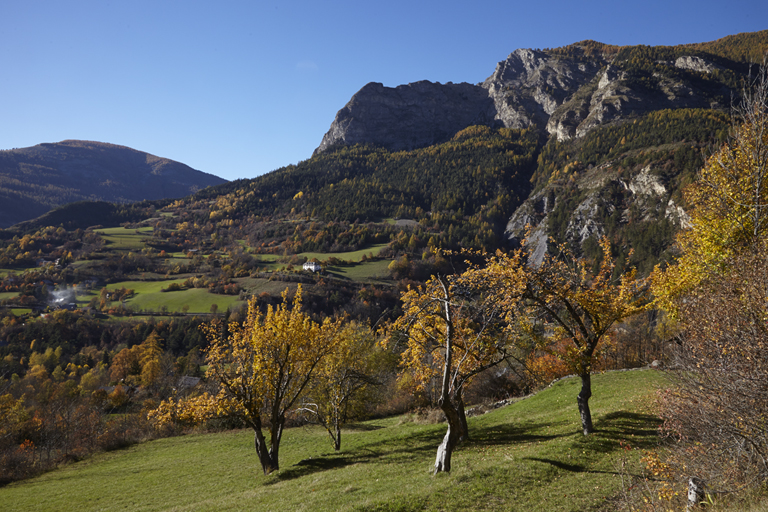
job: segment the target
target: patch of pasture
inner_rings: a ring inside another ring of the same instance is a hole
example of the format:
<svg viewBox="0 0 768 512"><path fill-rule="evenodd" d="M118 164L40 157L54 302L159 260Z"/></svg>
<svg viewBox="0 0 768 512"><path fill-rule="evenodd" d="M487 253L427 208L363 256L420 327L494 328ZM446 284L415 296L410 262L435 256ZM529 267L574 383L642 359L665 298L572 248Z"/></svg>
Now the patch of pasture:
<svg viewBox="0 0 768 512"><path fill-rule="evenodd" d="M131 228L117 227L97 229L93 231L97 233L105 240L107 248L113 250L138 251L145 247L146 239L150 237L153 231L152 227Z"/></svg>

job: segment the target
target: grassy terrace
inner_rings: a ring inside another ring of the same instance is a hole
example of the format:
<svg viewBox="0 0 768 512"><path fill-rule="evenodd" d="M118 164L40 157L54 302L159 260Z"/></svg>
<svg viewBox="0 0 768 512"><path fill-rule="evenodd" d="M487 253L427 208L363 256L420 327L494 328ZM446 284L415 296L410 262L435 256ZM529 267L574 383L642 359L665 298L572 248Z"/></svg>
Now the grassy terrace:
<svg viewBox="0 0 768 512"><path fill-rule="evenodd" d="M145 240L153 233L153 228L149 227L145 227L137 229L129 229L121 227L112 227L110 228L98 229L94 231L100 234L106 243L106 248L114 250L135 251L139 251L145 247Z"/></svg>
<svg viewBox="0 0 768 512"><path fill-rule="evenodd" d="M340 260L355 262L361 261L362 257L370 255L377 256L383 248L387 246L387 244L378 244L361 250L351 252L333 253L318 253L310 252L300 253L300 256L304 256L309 260L315 258L321 261L325 261L332 257L334 257Z"/></svg>
<svg viewBox="0 0 768 512"><path fill-rule="evenodd" d="M636 473L641 450L655 447L657 421L649 406L652 390L663 382L661 374L648 370L602 374L594 377L593 413L598 433L586 438L581 433L575 398L579 388L578 378L565 379L532 397L469 420L471 441L464 443L454 455L452 474L430 476L436 448L445 432L445 425L418 424L406 416L365 422L345 431L341 453L333 453L324 431L310 427L286 430L281 447L281 470L269 476L260 475L250 430L199 435L159 440L94 457L33 479L0 488L0 509L8 512L39 510L78 511L117 510L145 511L298 510L399 510L466 510L565 511L612 510L610 499L620 492L622 479L618 469L622 456L635 462L629 471ZM635 450L627 453L618 442L627 441Z"/></svg>

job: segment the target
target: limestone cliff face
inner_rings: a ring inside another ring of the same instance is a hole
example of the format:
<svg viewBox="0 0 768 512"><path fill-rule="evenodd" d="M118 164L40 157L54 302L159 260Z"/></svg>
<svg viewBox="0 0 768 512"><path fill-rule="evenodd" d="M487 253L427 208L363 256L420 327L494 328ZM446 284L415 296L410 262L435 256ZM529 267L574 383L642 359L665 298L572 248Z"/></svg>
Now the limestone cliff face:
<svg viewBox="0 0 768 512"><path fill-rule="evenodd" d="M605 63L599 59L589 61L555 57L543 51L520 49L498 64L493 74L480 84L443 84L423 81L391 88L378 83L368 83L339 112L315 153L319 153L335 145L350 145L358 143L368 143L394 150L412 149L446 141L459 131L469 126L477 124L518 128L535 127L543 131L555 110L593 78Z"/></svg>
<svg viewBox="0 0 768 512"><path fill-rule="evenodd" d="M379 83L369 83L354 95L344 108L340 110L315 153L321 152L334 145L351 145L359 143L369 143L395 151L423 147L446 141L459 131L471 125L488 125L494 123L494 106L486 91L481 87L465 83L456 84L450 83L444 84L421 81L392 88L386 87Z"/></svg>
<svg viewBox="0 0 768 512"><path fill-rule="evenodd" d="M506 60L499 63L491 76L484 81L482 85L493 99L496 110L496 117L505 127L521 128L534 126L543 130L557 109L576 93L582 87L593 79L605 63L601 57L590 60L561 57L546 52L527 49L519 49L512 53Z"/></svg>
<svg viewBox="0 0 768 512"><path fill-rule="evenodd" d="M565 240L573 247L582 246L589 237L596 240L605 234L603 223L606 216L618 211L621 222L627 222L631 209L638 213L639 221L657 221L664 218L677 228L685 228L690 226L689 218L683 209L672 198L670 192L654 173L652 166L646 166L628 180L620 176L613 164L609 163L593 170L579 182L579 193L581 198L570 217L565 232ZM506 228L506 237L515 245L530 231L528 243L532 263L539 265L547 251L547 242L550 236L549 216L557 205L557 201L563 201L549 188L544 188L524 201L508 221ZM611 188L620 191L621 200L604 195L604 191Z"/></svg>

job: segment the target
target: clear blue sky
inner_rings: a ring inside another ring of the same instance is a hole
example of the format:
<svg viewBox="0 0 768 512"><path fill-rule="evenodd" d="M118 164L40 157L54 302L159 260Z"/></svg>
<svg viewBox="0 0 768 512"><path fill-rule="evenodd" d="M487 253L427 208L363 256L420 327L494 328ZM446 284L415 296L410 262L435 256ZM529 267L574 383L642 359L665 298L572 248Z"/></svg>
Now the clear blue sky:
<svg viewBox="0 0 768 512"><path fill-rule="evenodd" d="M514 49L557 47L586 39L619 45L669 45L709 41L731 34L768 29L768 0L600 1L430 1L290 1L131 1L6 0L0 10L0 150L70 139L85 139L120 144L185 163L191 167L229 179L248 178L309 158L341 107L366 83L375 81L391 87L420 80L479 83Z"/></svg>

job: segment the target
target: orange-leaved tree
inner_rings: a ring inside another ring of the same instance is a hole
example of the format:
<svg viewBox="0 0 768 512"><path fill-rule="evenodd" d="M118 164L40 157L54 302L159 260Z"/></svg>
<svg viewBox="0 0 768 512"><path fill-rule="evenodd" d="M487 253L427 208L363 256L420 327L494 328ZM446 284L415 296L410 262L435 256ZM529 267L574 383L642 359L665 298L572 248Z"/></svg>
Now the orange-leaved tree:
<svg viewBox="0 0 768 512"><path fill-rule="evenodd" d="M564 246L560 246L558 255L547 255L539 266L529 266L518 251L509 255L500 252L489 258L481 271L490 289L495 290L497 303L505 308L509 320L513 320L526 332L543 343L560 342L568 339L572 344L571 349L564 352L567 356L565 362L580 376L582 385L577 401L584 435L594 431L588 400L592 397L591 378L594 357L599 344L615 323L642 310L646 302L646 281L638 278L633 267L616 275L616 263L612 257L610 243L601 239L602 259L597 272L592 272L590 262L576 256Z"/></svg>
<svg viewBox="0 0 768 512"><path fill-rule="evenodd" d="M342 322L328 319L320 325L301 311L301 286L289 304L287 289L283 294L283 303L262 313L253 299L249 303L247 318L243 324L229 323L226 334L221 323L215 322L207 325L205 331L210 343L206 357L208 368L206 376L220 385L215 401L218 411L238 416L255 431L255 447L264 473L268 474L279 469L279 447L288 411L292 409L304 392L321 360L336 347ZM262 430L266 422L269 426L269 443Z"/></svg>

